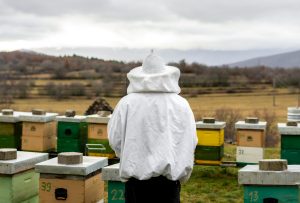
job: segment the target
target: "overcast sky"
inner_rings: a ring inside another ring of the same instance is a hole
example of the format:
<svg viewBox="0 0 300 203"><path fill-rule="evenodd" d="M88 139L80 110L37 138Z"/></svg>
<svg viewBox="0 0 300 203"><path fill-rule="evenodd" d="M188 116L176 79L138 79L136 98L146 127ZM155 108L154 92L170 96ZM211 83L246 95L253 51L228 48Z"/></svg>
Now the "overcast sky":
<svg viewBox="0 0 300 203"><path fill-rule="evenodd" d="M66 47L72 48L81 47L136 48L174 49L185 50L193 49L226 50L271 49L300 49L300 0L294 0L171 0L46 0L0 0L0 51L6 51L20 49L35 49L49 47L59 49Z"/></svg>

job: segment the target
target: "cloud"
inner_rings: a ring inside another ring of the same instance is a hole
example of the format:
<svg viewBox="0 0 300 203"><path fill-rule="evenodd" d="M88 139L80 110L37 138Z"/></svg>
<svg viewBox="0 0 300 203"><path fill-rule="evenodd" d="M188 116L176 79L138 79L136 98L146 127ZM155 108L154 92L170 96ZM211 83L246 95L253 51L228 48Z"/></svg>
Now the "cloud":
<svg viewBox="0 0 300 203"><path fill-rule="evenodd" d="M300 47L300 11L300 2L295 0L251 0L197 0L154 0L150 1L130 0L56 0L49 1L31 0L22 1L18 0L0 0L0 46L6 49L23 48L58 47L117 47L140 48L168 48L185 50L198 48L209 49L233 50L238 49L251 49Z"/></svg>

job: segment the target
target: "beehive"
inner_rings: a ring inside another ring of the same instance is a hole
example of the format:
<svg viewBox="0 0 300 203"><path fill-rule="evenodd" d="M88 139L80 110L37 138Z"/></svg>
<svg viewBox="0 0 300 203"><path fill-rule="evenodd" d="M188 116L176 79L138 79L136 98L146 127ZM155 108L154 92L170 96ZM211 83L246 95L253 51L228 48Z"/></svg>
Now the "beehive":
<svg viewBox="0 0 300 203"><path fill-rule="evenodd" d="M34 164L44 161L48 159L48 154L43 153L39 153L18 151L17 154L17 159L9 160L0 160L0 203L17 203L21 202L36 203L38 202L38 196L39 174L34 172Z"/></svg>
<svg viewBox="0 0 300 203"><path fill-rule="evenodd" d="M108 195L108 203L124 203L125 201L125 183L123 182L121 182L119 174L119 164L115 164L103 168L102 173L102 179L108 183L107 185Z"/></svg>
<svg viewBox="0 0 300 203"><path fill-rule="evenodd" d="M245 121L239 121L235 124L237 143L236 155L237 165L243 166L247 164L257 164L260 159L263 159L264 155L265 132L266 130L266 122L258 121L258 118L246 118ZM249 119L249 122L245 122L248 121Z"/></svg>
<svg viewBox="0 0 300 203"><path fill-rule="evenodd" d="M224 154L224 129L226 125L226 123L224 122L216 121L215 122L213 118L204 118L203 121L196 122L198 141L198 143L195 152L195 163L199 164L218 165L220 164Z"/></svg>
<svg viewBox="0 0 300 203"><path fill-rule="evenodd" d="M25 114L25 112L18 112L11 110L8 111L7 109L5 110L1 110L4 111L0 113L0 148L13 148L20 149L21 145L22 123L19 120L19 115L21 114ZM4 113L6 112L11 112L8 114Z"/></svg>
<svg viewBox="0 0 300 203"><path fill-rule="evenodd" d="M19 120L23 122L22 127L22 134L21 141L22 139L21 149L27 151L32 151L43 152L54 151L56 147L56 126L55 117L59 114L55 113L43 113L43 110L40 110L42 114L35 114L34 111L30 114L22 115L19 116Z"/></svg>
<svg viewBox="0 0 300 203"><path fill-rule="evenodd" d="M257 202L283 202L296 203L300 202L299 195L300 166L298 165L288 165L287 170L277 171L267 170L259 170L259 165L248 165L243 168L239 170L238 177L239 184L242 184L244 188L244 203Z"/></svg>
<svg viewBox="0 0 300 203"><path fill-rule="evenodd" d="M289 126L285 123L280 123L279 122L278 127L281 137L281 158L283 159L287 159L289 164L300 164L300 125L294 126Z"/></svg>
<svg viewBox="0 0 300 203"><path fill-rule="evenodd" d="M52 203L59 202L57 203L64 202L68 203L81 202L90 203L99 202L103 202L104 194L104 183L101 177L101 169L108 164L107 158L101 157L90 157L82 156L82 163L76 164L66 164L58 163L58 158L54 158L36 165L36 172L40 173L40 180L39 195L40 203L46 203L50 202Z"/></svg>
<svg viewBox="0 0 300 203"><path fill-rule="evenodd" d="M114 152L110 146L108 140L107 129L107 125L111 116L109 111L109 115L104 116L102 115L97 114L93 115L89 115L86 120L88 124L88 139L86 148L88 156L102 156L110 158L114 158L115 157L115 153Z"/></svg>
<svg viewBox="0 0 300 203"><path fill-rule="evenodd" d="M82 154L85 150L85 145L87 141L87 129L86 116L82 116L76 115L73 117L62 116L58 116L56 117L57 123L57 152L82 152Z"/></svg>

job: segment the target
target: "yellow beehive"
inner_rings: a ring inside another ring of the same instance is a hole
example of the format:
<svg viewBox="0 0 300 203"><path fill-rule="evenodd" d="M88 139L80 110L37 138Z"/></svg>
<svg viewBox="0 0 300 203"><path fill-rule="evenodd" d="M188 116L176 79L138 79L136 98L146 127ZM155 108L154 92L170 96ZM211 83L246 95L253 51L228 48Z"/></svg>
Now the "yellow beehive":
<svg viewBox="0 0 300 203"><path fill-rule="evenodd" d="M205 123L205 121L200 121L196 123L197 130L198 144L198 145L205 146L220 146L224 144L224 134L225 122L222 122L216 121L212 123Z"/></svg>

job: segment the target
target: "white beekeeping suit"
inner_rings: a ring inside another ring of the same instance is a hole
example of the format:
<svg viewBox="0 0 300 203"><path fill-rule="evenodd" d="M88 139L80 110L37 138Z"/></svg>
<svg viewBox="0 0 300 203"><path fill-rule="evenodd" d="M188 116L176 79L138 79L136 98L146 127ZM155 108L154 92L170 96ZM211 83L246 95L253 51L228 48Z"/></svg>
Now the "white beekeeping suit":
<svg viewBox="0 0 300 203"><path fill-rule="evenodd" d="M166 66L161 58L155 54L151 53L144 61L142 66L131 70L127 75L130 82L127 91L128 95L122 98L117 105L111 118L108 125L108 135L110 144L120 159L120 176L123 181L133 178L141 180L145 180L162 175L171 180L187 181L191 174L194 161L194 151L197 144L197 137L194 116L188 103L185 99L178 95L180 91L178 84L180 73L179 69L171 66Z"/></svg>

